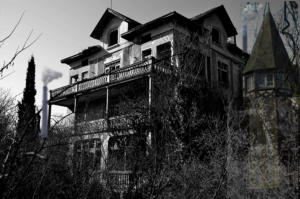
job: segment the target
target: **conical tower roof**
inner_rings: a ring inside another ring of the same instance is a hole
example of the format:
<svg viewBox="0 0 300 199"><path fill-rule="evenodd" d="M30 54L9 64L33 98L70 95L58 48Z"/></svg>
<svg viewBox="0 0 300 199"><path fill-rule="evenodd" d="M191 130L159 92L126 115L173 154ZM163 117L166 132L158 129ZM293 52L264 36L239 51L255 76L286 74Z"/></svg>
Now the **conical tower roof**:
<svg viewBox="0 0 300 199"><path fill-rule="evenodd" d="M243 74L249 73L254 70L269 69L285 69L290 68L290 62L288 54L281 39L280 35L276 26L273 18L269 10L268 11L261 27L257 37L249 59L246 66L243 71Z"/></svg>

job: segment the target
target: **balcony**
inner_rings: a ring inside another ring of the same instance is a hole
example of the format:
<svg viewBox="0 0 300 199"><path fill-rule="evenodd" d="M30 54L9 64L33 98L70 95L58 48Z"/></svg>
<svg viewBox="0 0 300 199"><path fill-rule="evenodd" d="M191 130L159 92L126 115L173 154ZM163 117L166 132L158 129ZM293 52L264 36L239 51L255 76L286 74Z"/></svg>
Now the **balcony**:
<svg viewBox="0 0 300 199"><path fill-rule="evenodd" d="M78 82L74 84L65 86L54 90L50 91L50 100L63 97L68 95L77 93L97 88L98 87L112 83L119 82L123 80L132 78L140 76L148 73L151 72L153 63L153 58L151 58L146 60L124 67L110 73L97 76L93 78Z"/></svg>

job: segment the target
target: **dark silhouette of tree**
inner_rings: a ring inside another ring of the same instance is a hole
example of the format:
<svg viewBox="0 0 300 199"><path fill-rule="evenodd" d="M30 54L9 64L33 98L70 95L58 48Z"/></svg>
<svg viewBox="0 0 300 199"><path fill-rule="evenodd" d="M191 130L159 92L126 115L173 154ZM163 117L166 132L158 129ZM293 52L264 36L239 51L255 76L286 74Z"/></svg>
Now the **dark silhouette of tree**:
<svg viewBox="0 0 300 199"><path fill-rule="evenodd" d="M20 136L24 136L24 143L26 150L26 151L31 150L32 150L39 145L38 135L40 123L40 116L35 116L36 111L35 100L36 91L35 86L35 65L34 58L33 55L28 63L28 66L26 80L26 85L23 93L23 97L21 102L18 102L18 118L17 131L19 135ZM25 136L24 134L24 130L26 127L26 125L29 125L28 130L28 134L27 132ZM34 120L31 123L30 120Z"/></svg>

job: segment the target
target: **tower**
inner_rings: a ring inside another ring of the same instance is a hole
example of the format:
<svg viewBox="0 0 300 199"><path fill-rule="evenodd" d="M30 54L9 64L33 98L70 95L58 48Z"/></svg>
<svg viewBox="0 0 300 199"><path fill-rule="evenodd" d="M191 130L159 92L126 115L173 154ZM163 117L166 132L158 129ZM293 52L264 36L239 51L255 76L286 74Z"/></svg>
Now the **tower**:
<svg viewBox="0 0 300 199"><path fill-rule="evenodd" d="M281 134L286 133L279 129L280 124L279 113L283 101L292 96L293 92L287 84L293 80L289 75L292 69L288 54L285 48L270 11L268 10L256 39L254 46L246 66L243 71L243 75L246 80L244 99L244 106L249 112L249 123L248 130L250 139L249 158L249 185L251 189L279 188L281 183L281 169L280 165L281 153Z"/></svg>

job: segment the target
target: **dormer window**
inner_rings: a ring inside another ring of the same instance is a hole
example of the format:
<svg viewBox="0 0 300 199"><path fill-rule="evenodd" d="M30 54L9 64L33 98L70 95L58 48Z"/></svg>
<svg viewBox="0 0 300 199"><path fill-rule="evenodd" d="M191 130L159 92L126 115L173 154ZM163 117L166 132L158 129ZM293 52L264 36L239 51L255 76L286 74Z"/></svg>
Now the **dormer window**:
<svg viewBox="0 0 300 199"><path fill-rule="evenodd" d="M212 40L214 43L221 44L220 39L220 31L217 29L216 28L212 28Z"/></svg>
<svg viewBox="0 0 300 199"><path fill-rule="evenodd" d="M118 29L115 29L117 30L112 30L114 31L110 32L109 37L109 46L112 46L118 43Z"/></svg>

